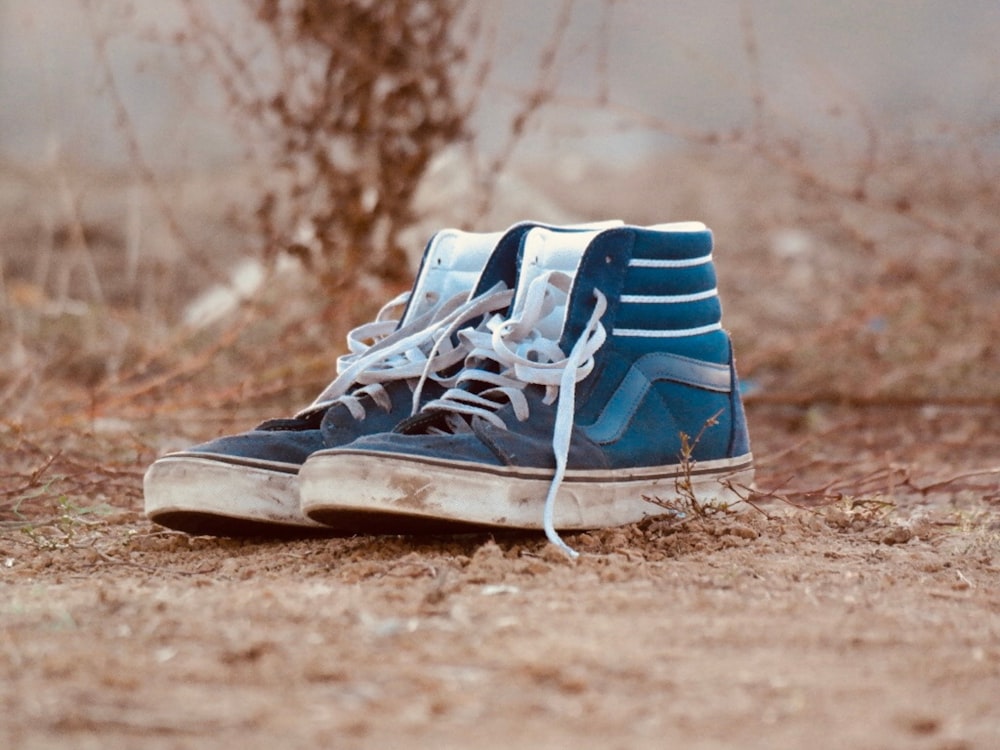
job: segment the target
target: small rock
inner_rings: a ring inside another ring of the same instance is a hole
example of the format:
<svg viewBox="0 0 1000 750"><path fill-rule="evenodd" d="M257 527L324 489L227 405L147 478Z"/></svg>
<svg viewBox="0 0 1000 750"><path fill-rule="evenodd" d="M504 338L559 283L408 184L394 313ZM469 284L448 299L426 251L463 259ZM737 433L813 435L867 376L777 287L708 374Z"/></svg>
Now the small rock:
<svg viewBox="0 0 1000 750"><path fill-rule="evenodd" d="M886 545L905 544L913 537L913 533L911 529L905 526L898 525L890 528L882 535L881 542Z"/></svg>
<svg viewBox="0 0 1000 750"><path fill-rule="evenodd" d="M735 523L727 528L726 532L731 535L741 538L751 540L758 538L759 534L757 531L748 525L740 523Z"/></svg>

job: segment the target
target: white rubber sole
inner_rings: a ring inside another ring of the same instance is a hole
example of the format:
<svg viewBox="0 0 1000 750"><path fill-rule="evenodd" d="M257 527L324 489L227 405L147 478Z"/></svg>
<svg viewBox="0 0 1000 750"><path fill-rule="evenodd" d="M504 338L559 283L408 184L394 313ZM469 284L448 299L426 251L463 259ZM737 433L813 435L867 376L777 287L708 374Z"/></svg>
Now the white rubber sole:
<svg viewBox="0 0 1000 750"><path fill-rule="evenodd" d="M191 533L230 536L277 532L293 532L325 529L322 525L306 517L300 509L299 494L298 466L276 462L243 463L232 457L197 453L179 453L165 456L154 462L144 476L145 512L150 519L159 524Z"/></svg>
<svg viewBox="0 0 1000 750"><path fill-rule="evenodd" d="M307 460L298 474L303 513L309 517L344 532L406 533L468 530L473 527L524 529L542 529L543 509L552 474L546 470L489 466L473 463L404 455L345 450L316 453ZM554 526L560 530L578 530L619 526L668 512L644 497L668 501L678 496L678 483L688 479L698 503L734 506L742 502L739 492L753 482L752 455L737 458L700 462L688 467L680 465L616 470L569 470L561 486L554 507Z"/></svg>

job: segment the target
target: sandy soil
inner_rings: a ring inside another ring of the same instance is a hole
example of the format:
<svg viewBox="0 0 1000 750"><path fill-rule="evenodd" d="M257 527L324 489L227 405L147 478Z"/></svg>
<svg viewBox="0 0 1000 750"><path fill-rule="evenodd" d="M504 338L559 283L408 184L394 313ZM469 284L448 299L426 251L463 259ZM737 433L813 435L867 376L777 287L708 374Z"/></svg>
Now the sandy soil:
<svg viewBox="0 0 1000 750"><path fill-rule="evenodd" d="M137 478L150 456L140 450L101 514L65 508L62 516L3 513L0 547L0 746L11 748L343 747L878 748L988 749L1000 745L1000 512L1000 478L995 471L1000 428L992 406L801 407L756 402L749 407L762 491L759 513L657 521L568 537L585 555L571 563L537 536L264 540L193 538L154 527L142 518ZM26 447L7 434L8 456Z"/></svg>

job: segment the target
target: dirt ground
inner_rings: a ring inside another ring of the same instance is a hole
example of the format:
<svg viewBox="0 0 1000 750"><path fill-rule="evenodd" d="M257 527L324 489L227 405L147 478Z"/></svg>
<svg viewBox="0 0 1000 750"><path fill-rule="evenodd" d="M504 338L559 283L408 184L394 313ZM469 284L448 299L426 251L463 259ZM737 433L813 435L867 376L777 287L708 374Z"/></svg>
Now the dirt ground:
<svg viewBox="0 0 1000 750"><path fill-rule="evenodd" d="M142 517L139 477L152 455L141 440L102 481L107 501L98 507L3 508L0 543L0 746L11 748L339 747L878 748L988 749L1000 746L1000 477L996 463L1000 426L994 405L797 406L751 399L748 409L759 467L758 509L740 515L651 520L629 527L568 536L583 555L572 563L538 537L229 539L192 537L155 527ZM17 464L69 476L87 455L47 457L28 438L5 429L3 452ZM124 439L95 430L89 450L99 453Z"/></svg>
<svg viewBox="0 0 1000 750"><path fill-rule="evenodd" d="M700 150L620 177L595 172L569 213L589 219L618 215L637 223L704 217L716 233L725 322L736 340L758 473L754 508L742 514L654 518L629 527L566 536L584 555L570 562L537 535L389 538L223 539L188 536L151 525L142 515L142 473L161 454L307 405L329 380L334 344L398 290L321 290L308 274L271 277L243 308L212 327L178 330L184 307L212 281L176 247L155 207L128 209L132 181L109 173L0 176L0 465L0 750L64 748L656 748L996 750L1000 745L1000 324L1000 233L996 161L977 151L935 150L921 146L862 166L862 182L780 156L739 162ZM243 174L161 186L196 246L222 268L241 267L246 237L215 210ZM577 196L578 177L548 187L545 194ZM481 226L506 227L499 215Z"/></svg>

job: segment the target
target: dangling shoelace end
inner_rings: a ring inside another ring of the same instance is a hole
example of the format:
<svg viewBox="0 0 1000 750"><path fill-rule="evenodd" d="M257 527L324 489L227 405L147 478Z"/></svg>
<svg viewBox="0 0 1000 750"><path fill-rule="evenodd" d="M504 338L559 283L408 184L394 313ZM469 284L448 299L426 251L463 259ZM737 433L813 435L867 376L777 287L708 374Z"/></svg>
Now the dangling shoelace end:
<svg viewBox="0 0 1000 750"><path fill-rule="evenodd" d="M543 524L545 534L548 541L566 555L570 560L576 560L580 557L580 553L565 542L558 533L554 527L552 518L553 514L554 498L555 493L550 490L550 496L546 499Z"/></svg>

